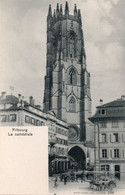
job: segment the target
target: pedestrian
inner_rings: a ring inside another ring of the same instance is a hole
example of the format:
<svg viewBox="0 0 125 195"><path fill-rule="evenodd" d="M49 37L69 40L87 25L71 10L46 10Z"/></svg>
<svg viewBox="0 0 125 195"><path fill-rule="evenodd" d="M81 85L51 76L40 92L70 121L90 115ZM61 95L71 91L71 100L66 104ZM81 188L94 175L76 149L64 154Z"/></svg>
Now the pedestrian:
<svg viewBox="0 0 125 195"><path fill-rule="evenodd" d="M54 188L58 187L57 186L57 175L54 180Z"/></svg>
<svg viewBox="0 0 125 195"><path fill-rule="evenodd" d="M67 176L65 174L64 179L64 185L66 185L67 181Z"/></svg>
<svg viewBox="0 0 125 195"><path fill-rule="evenodd" d="M53 165L51 171L52 169L52 174L53 176L54 169Z"/></svg>

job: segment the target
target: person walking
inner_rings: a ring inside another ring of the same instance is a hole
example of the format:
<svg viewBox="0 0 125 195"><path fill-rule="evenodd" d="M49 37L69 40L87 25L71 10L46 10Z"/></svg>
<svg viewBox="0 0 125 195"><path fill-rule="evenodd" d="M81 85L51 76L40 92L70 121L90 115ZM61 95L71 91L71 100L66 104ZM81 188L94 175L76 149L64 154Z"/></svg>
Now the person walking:
<svg viewBox="0 0 125 195"><path fill-rule="evenodd" d="M64 179L64 185L66 185L67 181L67 176L65 174Z"/></svg>
<svg viewBox="0 0 125 195"><path fill-rule="evenodd" d="M57 179L58 181L57 177L57 175L54 180L54 188L58 187L57 186Z"/></svg>

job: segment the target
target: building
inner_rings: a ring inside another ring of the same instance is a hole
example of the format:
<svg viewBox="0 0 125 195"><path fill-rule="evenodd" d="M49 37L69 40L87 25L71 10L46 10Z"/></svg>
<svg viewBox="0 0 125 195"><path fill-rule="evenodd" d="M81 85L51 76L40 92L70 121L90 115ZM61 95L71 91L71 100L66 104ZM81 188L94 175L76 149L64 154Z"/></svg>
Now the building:
<svg viewBox="0 0 125 195"><path fill-rule="evenodd" d="M88 119L91 115L91 106L90 81L90 74L87 70L85 49L84 46L84 37L82 27L82 21L81 16L80 9L77 10L76 4L74 7L74 14L72 15L69 14L69 9L67 1L65 5L65 10L63 14L62 4L59 8L58 3L56 10L52 13L51 5L49 5L47 20L47 55L46 74L45 78L44 103L44 112L52 111L56 114L57 118L68 123L69 129L69 146L70 150L69 153L80 165L83 160L85 165L86 163L88 146L91 151L91 156L93 156L92 146L93 140L93 127L91 123ZM81 154L78 157L78 153Z"/></svg>
<svg viewBox="0 0 125 195"><path fill-rule="evenodd" d="M98 106L95 115L89 119L94 123L95 130L94 134L95 144L95 160L96 170L104 170L113 172L117 178L118 177L121 180L125 180L125 96L122 96L121 98L103 105Z"/></svg>
<svg viewBox="0 0 125 195"><path fill-rule="evenodd" d="M16 97L12 95L8 95L7 96L5 92L2 92L0 98L0 126L48 126L48 138L49 168L50 174L53 172L62 172L70 168L70 163L68 157L68 128L67 123L56 118L56 116L51 112L45 113L41 110L39 105L34 105L34 100L32 96L29 99L29 103L23 99L25 98L20 95L20 94Z"/></svg>

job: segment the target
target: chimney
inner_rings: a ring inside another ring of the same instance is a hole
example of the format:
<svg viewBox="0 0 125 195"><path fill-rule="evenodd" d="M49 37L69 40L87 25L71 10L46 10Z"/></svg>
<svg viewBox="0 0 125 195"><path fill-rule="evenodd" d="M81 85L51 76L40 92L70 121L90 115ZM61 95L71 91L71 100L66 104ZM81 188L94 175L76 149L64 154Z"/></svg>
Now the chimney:
<svg viewBox="0 0 125 195"><path fill-rule="evenodd" d="M21 105L22 106L24 106L24 96L22 96Z"/></svg>
<svg viewBox="0 0 125 195"><path fill-rule="evenodd" d="M1 92L1 100L2 100L6 98L6 92Z"/></svg>
<svg viewBox="0 0 125 195"><path fill-rule="evenodd" d="M30 95L29 100L30 105L34 106L32 105L34 105L34 101L32 95L31 97Z"/></svg>
<svg viewBox="0 0 125 195"><path fill-rule="evenodd" d="M123 94L121 97L121 100L125 100L125 96Z"/></svg>
<svg viewBox="0 0 125 195"><path fill-rule="evenodd" d="M21 101L21 94L18 94L18 100L20 104Z"/></svg>
<svg viewBox="0 0 125 195"><path fill-rule="evenodd" d="M103 104L103 100L101 99L99 101L101 106Z"/></svg>

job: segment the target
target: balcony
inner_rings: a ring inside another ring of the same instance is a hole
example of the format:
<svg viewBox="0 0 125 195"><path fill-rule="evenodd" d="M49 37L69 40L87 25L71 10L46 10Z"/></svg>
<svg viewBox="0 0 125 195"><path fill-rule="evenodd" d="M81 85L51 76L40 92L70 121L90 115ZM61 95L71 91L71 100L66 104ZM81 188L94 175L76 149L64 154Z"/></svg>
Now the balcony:
<svg viewBox="0 0 125 195"><path fill-rule="evenodd" d="M49 139L49 142L50 146L54 146L57 142L56 143L56 139Z"/></svg>

